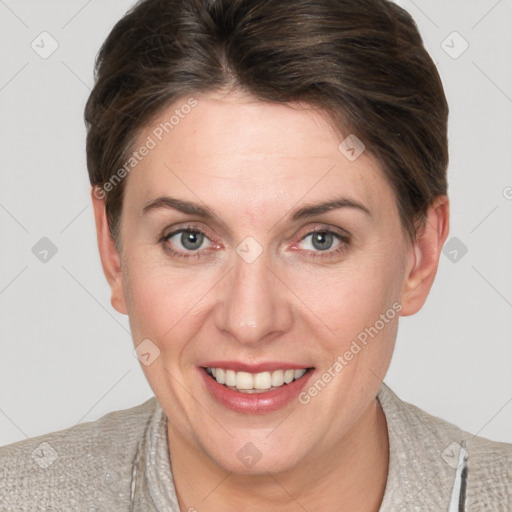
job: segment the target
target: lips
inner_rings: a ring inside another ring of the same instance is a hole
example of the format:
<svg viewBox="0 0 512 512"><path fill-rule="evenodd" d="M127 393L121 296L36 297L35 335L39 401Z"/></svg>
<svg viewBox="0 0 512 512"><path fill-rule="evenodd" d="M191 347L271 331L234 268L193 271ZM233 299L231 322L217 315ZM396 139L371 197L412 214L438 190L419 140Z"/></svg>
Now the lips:
<svg viewBox="0 0 512 512"><path fill-rule="evenodd" d="M282 369L284 370L306 368L305 369L314 367L310 364L302 362L293 363L289 362L273 361L262 362L253 364L249 364L244 362L232 361L221 361L219 360L215 361L211 360L200 364L199 366L205 368L222 368L226 370L232 370L238 372L242 371L255 374L267 371L271 372L277 370Z"/></svg>
<svg viewBox="0 0 512 512"><path fill-rule="evenodd" d="M269 368L286 369L308 368L306 372L298 379L269 390L258 392L254 390L250 393L232 389L218 382L212 375L207 372L206 367L197 367L198 374L210 397L214 399L217 404L236 412L248 414L256 414L269 413L283 408L298 399L299 394L315 372L313 367L305 367L301 364L276 362L253 365L242 363L211 361L203 363L216 368L236 369L241 372L251 370L247 373L259 373L271 370Z"/></svg>

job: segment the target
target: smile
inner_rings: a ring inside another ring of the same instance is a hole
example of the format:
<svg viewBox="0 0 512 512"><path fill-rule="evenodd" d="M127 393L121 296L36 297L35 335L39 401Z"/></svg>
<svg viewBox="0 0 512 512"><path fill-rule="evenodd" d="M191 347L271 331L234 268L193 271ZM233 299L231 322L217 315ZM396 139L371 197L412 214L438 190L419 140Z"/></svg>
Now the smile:
<svg viewBox="0 0 512 512"><path fill-rule="evenodd" d="M238 372L233 370L220 368L210 368L209 366L206 370L219 384L223 384L230 389L242 392L251 393L260 393L271 390L274 390L301 378L306 372L307 368L297 369L290 369L286 370L280 369L272 371L267 371L253 374L248 372L240 371Z"/></svg>
<svg viewBox="0 0 512 512"><path fill-rule="evenodd" d="M299 394L305 387L310 378L315 372L315 368L301 368L275 369L271 371L259 371L255 373L224 368L217 366L198 366L197 369L209 397L215 401L218 405L236 412L248 414L259 414L272 412L281 409L295 401L299 403L298 398Z"/></svg>

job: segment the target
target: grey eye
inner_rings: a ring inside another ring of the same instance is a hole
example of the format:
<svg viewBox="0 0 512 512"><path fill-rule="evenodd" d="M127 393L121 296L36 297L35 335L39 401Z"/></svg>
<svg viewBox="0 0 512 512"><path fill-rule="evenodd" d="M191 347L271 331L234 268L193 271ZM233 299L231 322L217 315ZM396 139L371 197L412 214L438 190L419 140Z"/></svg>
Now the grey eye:
<svg viewBox="0 0 512 512"><path fill-rule="evenodd" d="M183 229L170 234L166 238L167 241L172 239L178 236L177 240L173 240L172 243L174 245L178 244L178 249L180 244L186 251L195 251L201 248L203 243L206 238L205 234L199 231L191 230L185 230Z"/></svg>
<svg viewBox="0 0 512 512"><path fill-rule="evenodd" d="M302 243L303 243L310 238L310 242L308 243L309 247L306 246L305 249L310 250L314 250L322 252L333 248L333 243L335 239L339 239L339 243L343 243L341 237L335 233L327 230L322 231L318 231L312 232L308 234L302 239Z"/></svg>

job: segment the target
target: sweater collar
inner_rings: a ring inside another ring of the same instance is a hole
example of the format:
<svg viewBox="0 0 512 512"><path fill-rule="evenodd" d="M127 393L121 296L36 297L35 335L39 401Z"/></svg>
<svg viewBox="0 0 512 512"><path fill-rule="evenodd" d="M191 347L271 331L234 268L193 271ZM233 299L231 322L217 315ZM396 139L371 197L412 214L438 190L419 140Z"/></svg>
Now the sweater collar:
<svg viewBox="0 0 512 512"><path fill-rule="evenodd" d="M148 423L143 437L140 441L132 469L131 490L131 512L159 512L163 511L180 512L176 494L169 456L169 450L167 432L167 417L155 397L155 409Z"/></svg>
<svg viewBox="0 0 512 512"><path fill-rule="evenodd" d="M463 500L467 453L463 446L459 454L459 462L456 469L443 461L442 454L446 448L431 427L425 424L421 410L401 400L397 396L384 382L376 396L385 414L388 429L389 449L388 475L384 495L379 512L394 512L398 510L437 510L451 512L464 512ZM131 490L131 512L158 512L163 511L180 512L171 469L167 432L167 418L159 403L154 399L155 407L139 445L132 469Z"/></svg>
<svg viewBox="0 0 512 512"><path fill-rule="evenodd" d="M393 512L397 510L464 512L465 471L467 460L467 454L463 440L461 445L455 440L448 442L446 433L440 432L438 425L442 420L432 417L417 407L401 400L384 382L377 397L385 414L388 428L389 450L388 476L384 495L379 512Z"/></svg>

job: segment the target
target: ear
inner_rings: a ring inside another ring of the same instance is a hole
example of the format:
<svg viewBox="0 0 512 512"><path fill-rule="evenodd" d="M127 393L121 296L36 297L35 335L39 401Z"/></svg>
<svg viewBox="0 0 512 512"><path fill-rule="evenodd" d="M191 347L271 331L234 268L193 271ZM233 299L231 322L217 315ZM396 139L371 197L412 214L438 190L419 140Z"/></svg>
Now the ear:
<svg viewBox="0 0 512 512"><path fill-rule="evenodd" d="M445 196L439 196L433 202L428 210L424 226L420 228L416 240L412 245L409 260L408 270L402 292L401 303L403 308L401 312L402 317L411 315L419 311L425 302L432 286L437 270L441 251L449 231L449 199Z"/></svg>
<svg viewBox="0 0 512 512"><path fill-rule="evenodd" d="M121 258L115 246L114 240L110 233L107 216L105 208L104 191L93 186L91 190L91 195L94 211L98 245L100 254L101 261L104 273L111 289L111 304L117 311L123 314L127 314L127 310L125 300L121 262Z"/></svg>

